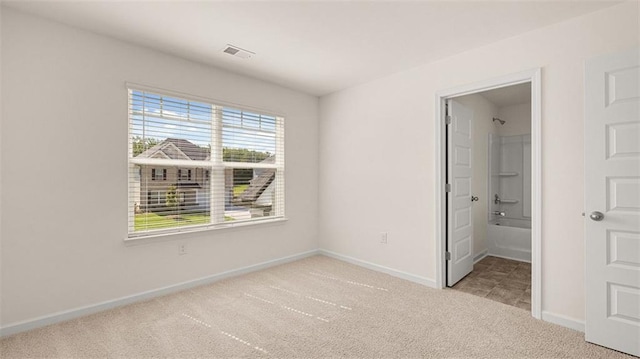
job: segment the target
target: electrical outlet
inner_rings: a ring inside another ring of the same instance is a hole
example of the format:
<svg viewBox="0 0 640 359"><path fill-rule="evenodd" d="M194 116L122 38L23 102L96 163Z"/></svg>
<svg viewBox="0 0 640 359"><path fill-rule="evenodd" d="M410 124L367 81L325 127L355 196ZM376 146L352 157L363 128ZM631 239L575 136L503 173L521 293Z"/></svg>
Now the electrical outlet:
<svg viewBox="0 0 640 359"><path fill-rule="evenodd" d="M179 255L183 255L187 254L187 245L185 244L180 244L178 248L178 253Z"/></svg>
<svg viewBox="0 0 640 359"><path fill-rule="evenodd" d="M387 244L388 242L388 233L386 232L381 232L380 239L380 243L383 244Z"/></svg>

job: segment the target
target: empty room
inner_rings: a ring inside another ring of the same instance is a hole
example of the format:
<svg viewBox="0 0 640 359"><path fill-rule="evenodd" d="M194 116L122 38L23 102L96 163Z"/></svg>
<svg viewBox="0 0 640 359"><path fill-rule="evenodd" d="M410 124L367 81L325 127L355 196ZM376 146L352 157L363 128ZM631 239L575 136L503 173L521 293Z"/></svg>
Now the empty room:
<svg viewBox="0 0 640 359"><path fill-rule="evenodd" d="M640 356L640 0L543 1L0 1L0 358L629 358Z"/></svg>

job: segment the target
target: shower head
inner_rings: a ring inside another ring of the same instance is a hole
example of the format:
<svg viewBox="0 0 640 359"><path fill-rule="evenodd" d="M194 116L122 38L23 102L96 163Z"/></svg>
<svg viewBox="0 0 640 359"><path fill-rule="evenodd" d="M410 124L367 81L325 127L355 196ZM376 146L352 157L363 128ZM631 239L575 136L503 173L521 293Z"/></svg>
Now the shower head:
<svg viewBox="0 0 640 359"><path fill-rule="evenodd" d="M493 122L497 121L502 125L504 125L506 121L494 117L493 120Z"/></svg>

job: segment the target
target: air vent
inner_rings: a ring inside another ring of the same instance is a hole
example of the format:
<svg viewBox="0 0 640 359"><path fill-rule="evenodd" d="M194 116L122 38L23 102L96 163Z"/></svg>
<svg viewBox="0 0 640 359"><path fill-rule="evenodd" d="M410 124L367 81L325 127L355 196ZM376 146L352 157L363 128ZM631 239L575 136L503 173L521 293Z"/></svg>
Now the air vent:
<svg viewBox="0 0 640 359"><path fill-rule="evenodd" d="M228 48L225 48L224 52L229 54L234 55L240 51L240 50L230 47L226 47Z"/></svg>
<svg viewBox="0 0 640 359"><path fill-rule="evenodd" d="M234 56L237 57L245 59L249 58L255 55L255 53L229 44L227 44L225 48L224 47L223 52Z"/></svg>

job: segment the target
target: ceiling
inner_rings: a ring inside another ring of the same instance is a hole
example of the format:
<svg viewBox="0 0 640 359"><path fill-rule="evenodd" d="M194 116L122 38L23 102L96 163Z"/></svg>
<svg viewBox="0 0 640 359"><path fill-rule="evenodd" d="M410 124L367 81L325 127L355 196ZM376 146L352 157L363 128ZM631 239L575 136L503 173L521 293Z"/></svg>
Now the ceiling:
<svg viewBox="0 0 640 359"><path fill-rule="evenodd" d="M320 96L471 49L613 5L621 1L584 1L568 0L546 1L421 1L403 2L343 1L249 2L239 1L217 2L211 1L115 2L101 1L57 2L3 1L6 6L196 61L268 81L311 94ZM251 59L241 59L221 52L227 43L257 53Z"/></svg>
<svg viewBox="0 0 640 359"><path fill-rule="evenodd" d="M531 102L531 82L499 88L479 93L479 94L499 108L513 105L517 105Z"/></svg>

